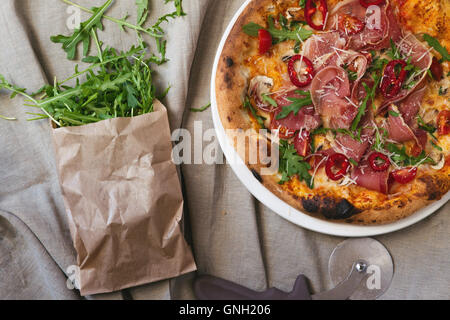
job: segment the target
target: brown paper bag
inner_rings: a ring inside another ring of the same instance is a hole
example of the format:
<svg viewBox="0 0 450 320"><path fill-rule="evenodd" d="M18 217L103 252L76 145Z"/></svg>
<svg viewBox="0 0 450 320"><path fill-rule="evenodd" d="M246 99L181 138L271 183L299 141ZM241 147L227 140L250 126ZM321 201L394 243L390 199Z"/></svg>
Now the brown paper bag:
<svg viewBox="0 0 450 320"><path fill-rule="evenodd" d="M69 221L70 229L77 255L77 259L80 270L80 289L82 295L86 295L109 292L173 277L196 270L192 253L183 236L180 227L183 209L183 200L176 168L171 159L171 143L167 111L161 103L155 102L155 112L132 118L118 118L78 127L66 127L53 130L58 173Z"/></svg>

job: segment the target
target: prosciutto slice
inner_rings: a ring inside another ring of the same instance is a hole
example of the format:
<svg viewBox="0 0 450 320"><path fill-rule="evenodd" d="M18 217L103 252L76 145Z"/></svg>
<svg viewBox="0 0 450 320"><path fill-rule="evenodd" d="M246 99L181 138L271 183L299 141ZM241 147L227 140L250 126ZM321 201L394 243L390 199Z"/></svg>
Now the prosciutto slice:
<svg viewBox="0 0 450 320"><path fill-rule="evenodd" d="M400 104L398 108L403 117L404 121L412 128L417 127L416 117L418 113L426 91L425 85L423 88L417 90L411 94L404 100Z"/></svg>
<svg viewBox="0 0 450 320"><path fill-rule="evenodd" d="M351 178L360 186L372 190L377 191L384 194L388 194L388 186L389 172L388 170L380 172L374 171L370 166L366 160L353 170L351 174Z"/></svg>
<svg viewBox="0 0 450 320"><path fill-rule="evenodd" d="M388 110L390 111L387 122L386 128L388 132L390 139L395 141L399 143L414 140L419 144L419 142L416 136L413 131L408 125L405 121L402 115L398 109L395 105L391 105Z"/></svg>
<svg viewBox="0 0 450 320"><path fill-rule="evenodd" d="M320 116L317 114L313 105L303 107L299 111L297 115L292 112L285 118L278 120L276 119L277 115L281 112L283 107L293 103L286 98L292 97L295 98L299 98L303 97L294 91L291 91L286 94L282 95L276 97L276 101L278 105L278 107L274 112L272 127L276 128L281 126L286 128L290 131L296 131L304 129L311 131L319 127L321 123Z"/></svg>
<svg viewBox="0 0 450 320"><path fill-rule="evenodd" d="M393 103L400 101L404 99L418 88L421 88L424 84L424 80L426 76L426 72L430 67L432 63L432 56L429 50L425 46L424 44L417 40L415 36L409 33L396 44L399 49L401 54L406 57L406 60L410 60L412 64L420 70L419 74L414 75L405 80L405 84L412 83L414 84L407 89L403 87L396 96L383 102L379 112L384 111L386 107Z"/></svg>
<svg viewBox="0 0 450 320"><path fill-rule="evenodd" d="M391 5L386 6L386 14L388 21L389 28L388 29L388 36L384 38L385 39L376 45L369 46L368 50L369 49L374 50L379 50L384 49L390 47L390 40L391 40L396 43L400 40L402 36L402 32L397 18L394 13L394 11Z"/></svg>
<svg viewBox="0 0 450 320"><path fill-rule="evenodd" d="M337 153L341 153L354 160L358 163L362 158L371 144L375 131L373 121L373 113L369 110L364 117L361 122L361 137L360 141L352 138L351 136L344 134L338 134L333 144L333 148Z"/></svg>
<svg viewBox="0 0 450 320"><path fill-rule="evenodd" d="M315 70L317 72L326 67L336 65L336 60L338 56L336 55L336 51L344 48L346 41L343 37L342 39L338 32L327 32L325 33L317 34L311 37L304 43L303 48L302 55L303 55L313 62Z"/></svg>
<svg viewBox="0 0 450 320"><path fill-rule="evenodd" d="M388 132L391 139L397 142L403 142L413 140L416 142L416 152L419 154L426 146L428 138L427 132L418 128L418 124L416 118L426 90L426 86L414 92L401 102L398 108L393 105L389 106L389 110L399 113L400 114L397 118L391 114L389 114L387 125Z"/></svg>
<svg viewBox="0 0 450 320"><path fill-rule="evenodd" d="M311 84L311 94L313 103L317 112L321 117L325 127L334 129L341 128L348 129L356 115L358 109L350 99L350 85L347 73L345 70L339 67L327 67L318 73L317 73Z"/></svg>
<svg viewBox="0 0 450 320"><path fill-rule="evenodd" d="M342 37L347 38L347 48L353 49L355 50L380 48L380 44L384 44L390 35L389 28L390 22L388 16L387 9L390 5L388 4L380 6L366 8L361 5L359 0L347 0L338 4L332 12L329 18L328 28L331 30L339 30L339 20L346 15L355 18L364 24L363 30L356 34L350 35L341 30L340 30Z"/></svg>

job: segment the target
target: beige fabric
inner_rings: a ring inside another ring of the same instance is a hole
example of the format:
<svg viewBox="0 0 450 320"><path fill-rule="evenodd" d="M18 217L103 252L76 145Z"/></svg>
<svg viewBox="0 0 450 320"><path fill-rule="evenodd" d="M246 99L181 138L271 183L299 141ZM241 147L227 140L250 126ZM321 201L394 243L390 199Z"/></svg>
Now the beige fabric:
<svg viewBox="0 0 450 320"><path fill-rule="evenodd" d="M302 229L284 220L255 200L240 183L230 168L224 165L183 165L181 169L188 212L186 231L191 230L192 244L200 272L212 274L261 290L271 285L289 291L297 275L303 273L310 279L312 290L317 292L331 287L327 266L329 255L342 238L326 236ZM74 291L66 289L65 271L75 260L55 170L48 127L46 121L28 123L20 99L11 101L2 93L0 99L0 114L18 116L19 122L0 122L0 284L0 298L39 298L62 299L79 298ZM169 33L168 55L171 61L159 70L158 82L163 86L169 83L174 86L165 103L170 111L172 130L182 125L193 132L194 121L202 121L204 131L212 127L211 112L191 113L189 107L200 107L210 101L209 92L210 75L214 56L221 37L232 15L245 0L184 0L187 17L174 23ZM0 72L20 85L35 90L44 80L51 81L56 74L61 79L68 75L74 64L65 60L65 53L49 40L50 34L68 32L65 23L68 15L64 4L53 0L1 0L0 5L0 38L4 44L0 53ZM431 217L405 230L376 238L387 246L395 260L395 276L391 287L383 299L421 299L448 298L450 294L450 276L447 271L450 260L450 203ZM112 299L132 298L148 299L193 298L191 274L174 280L161 282L110 294L89 298ZM123 49L134 41L133 31L123 35L112 23L105 22L108 44ZM118 17L135 12L131 2L119 0L108 14ZM152 16L158 17L164 8L155 3ZM98 5L103 1L78 0L81 4ZM23 240L12 242L11 235Z"/></svg>

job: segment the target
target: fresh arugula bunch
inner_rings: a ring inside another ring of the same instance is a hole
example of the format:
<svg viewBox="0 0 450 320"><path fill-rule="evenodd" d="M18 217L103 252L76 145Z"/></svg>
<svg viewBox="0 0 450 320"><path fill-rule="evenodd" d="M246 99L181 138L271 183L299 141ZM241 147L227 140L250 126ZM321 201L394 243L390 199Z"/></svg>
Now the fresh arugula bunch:
<svg viewBox="0 0 450 320"><path fill-rule="evenodd" d="M104 14L113 0L107 0L101 7L91 9L92 16L84 22L80 26L71 36L60 36L52 37L52 41L63 43L63 48L68 54L69 59L76 55L77 45L82 42L84 46L84 56L83 61L91 65L84 70L79 72L77 64L74 74L65 80L60 82L55 81L53 85L44 85L39 91L29 95L25 89L13 85L6 81L5 77L0 75L0 89L5 89L11 92L13 97L19 94L25 97L27 105L41 110L35 113L28 112L35 117L27 120L34 120L50 118L58 127L83 125L117 117L131 117L153 112L153 103L156 98L162 99L167 94L170 87L157 97L152 75L151 63L159 64L165 62L165 40L157 47L162 57L148 56L146 43L141 40L138 46L134 46L125 52L118 52L112 48L104 49L96 34L97 29L102 29L102 18L107 18ZM161 17L153 27L146 29L142 27L148 16L148 1L142 0L137 0L138 25L133 25L126 22L126 18L122 19L121 27L131 25L138 31L143 30L156 30L156 39L160 41L164 32L160 25L163 21L168 21L169 17L181 16L185 14L182 9L180 0L174 1L176 11ZM89 44L93 40L97 49L97 56L86 56L89 50ZM75 85L71 86L65 85L68 81L76 79ZM79 81L81 76L85 76L84 81ZM61 0L70 4L74 4L67 0ZM167 3L174 0L165 0ZM116 22L114 18L108 18ZM10 120L11 118L1 117ZM41 95L39 99L35 97Z"/></svg>
<svg viewBox="0 0 450 320"><path fill-rule="evenodd" d="M309 188L313 188L314 181L309 171L311 168L310 164L304 160L304 158L298 155L297 151L294 146L294 145L285 140L280 140L279 147L279 153L280 157L279 166L279 172L281 173L282 177L278 184L283 184L289 181L293 176L297 175L300 181L305 181Z"/></svg>
<svg viewBox="0 0 450 320"><path fill-rule="evenodd" d="M256 23L252 22L243 26L243 31L248 35L254 37L258 37L258 32L260 29L264 29L268 31L271 35L273 40L273 44L277 44L284 41L291 40L299 41L303 41L309 38L313 33L311 30L303 28L303 24L298 21L292 21L289 23L286 18L280 13L278 20L279 24L281 28L277 28L275 25L274 17L270 15L267 20L268 28L264 28L264 27Z"/></svg>
<svg viewBox="0 0 450 320"><path fill-rule="evenodd" d="M54 43L63 43L63 49L68 53L68 57L71 61L75 58L77 45L82 41L84 45L84 57L89 49L90 37L96 37L96 29L102 29L101 19L104 18L117 24L122 31L130 29L135 31L141 43L143 42L142 35L146 35L155 38L157 50L161 56L152 55L152 62L159 65L167 61L165 56L166 50L166 42L163 38L165 33L161 26L162 23L186 15L182 7L182 0L165 0L165 4L173 2L175 7L175 11L164 15L158 19L156 23L150 27L143 27L147 20L149 12L149 0L136 0L137 14L137 23L135 24L128 22L128 14L121 19L108 16L104 14L111 4L112 0L106 1L104 5L99 8L87 8L68 0L60 0L67 4L78 8L93 15L90 19L80 25L79 29L75 30L74 34L69 37L61 35L50 38ZM76 40L76 43L72 43L72 40Z"/></svg>

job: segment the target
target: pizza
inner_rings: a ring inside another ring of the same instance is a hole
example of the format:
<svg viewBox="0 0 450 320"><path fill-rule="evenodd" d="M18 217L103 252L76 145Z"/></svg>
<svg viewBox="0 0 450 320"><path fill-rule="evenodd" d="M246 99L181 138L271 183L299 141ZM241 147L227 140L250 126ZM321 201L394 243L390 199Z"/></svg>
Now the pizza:
<svg viewBox="0 0 450 320"><path fill-rule="evenodd" d="M245 8L230 31L219 60L215 82L216 102L222 124L239 154L258 180L274 194L295 208L317 218L362 225L386 224L402 219L445 196L450 188L450 144L449 61L450 33L448 29L449 1L443 0L252 0ZM271 157L275 143L277 157L268 162L266 157L256 156L249 146L256 145L257 151L266 150ZM245 148L238 147L237 133L245 136ZM268 174L267 169L276 161L277 169Z"/></svg>

